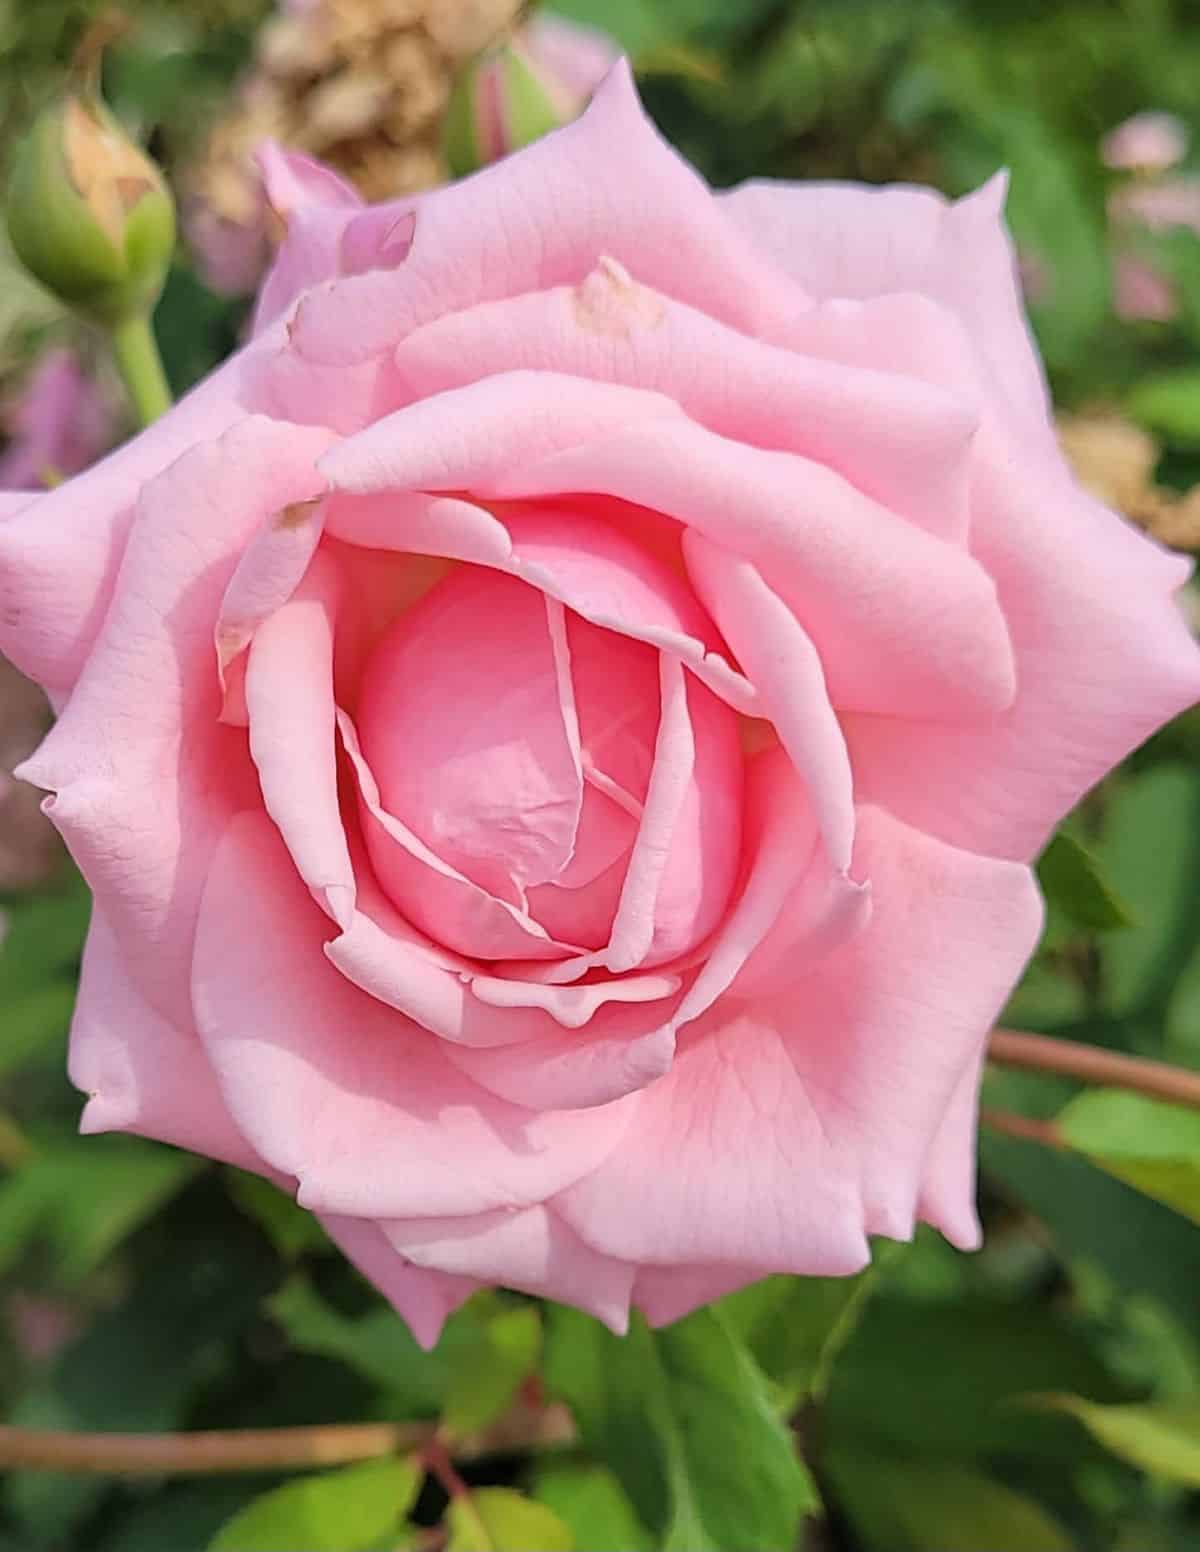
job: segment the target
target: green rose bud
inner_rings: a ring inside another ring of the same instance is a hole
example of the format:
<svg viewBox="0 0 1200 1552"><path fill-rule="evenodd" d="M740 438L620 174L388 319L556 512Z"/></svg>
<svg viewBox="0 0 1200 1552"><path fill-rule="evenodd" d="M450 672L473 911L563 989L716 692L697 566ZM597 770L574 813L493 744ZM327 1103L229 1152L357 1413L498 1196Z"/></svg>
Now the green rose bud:
<svg viewBox="0 0 1200 1552"><path fill-rule="evenodd" d="M149 314L162 290L175 241L175 214L172 196L155 164L138 148L94 92L73 91L42 111L16 154L8 194L7 221L13 247L24 265L45 287L75 311L109 328L131 317Z"/></svg>
<svg viewBox="0 0 1200 1552"><path fill-rule="evenodd" d="M450 99L445 121L443 148L449 168L455 176L465 176L526 145L568 121L574 115L552 83L544 78L529 54L515 41L492 48L472 62L460 77Z"/></svg>

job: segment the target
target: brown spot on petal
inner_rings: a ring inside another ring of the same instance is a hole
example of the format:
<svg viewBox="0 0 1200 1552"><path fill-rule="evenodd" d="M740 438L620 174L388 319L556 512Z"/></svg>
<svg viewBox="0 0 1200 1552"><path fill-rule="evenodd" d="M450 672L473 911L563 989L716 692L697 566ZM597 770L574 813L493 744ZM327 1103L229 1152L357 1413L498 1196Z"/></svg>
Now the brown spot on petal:
<svg viewBox="0 0 1200 1552"><path fill-rule="evenodd" d="M283 509L275 519L275 528L283 531L297 531L309 520L320 503L320 497L293 503Z"/></svg>
<svg viewBox="0 0 1200 1552"><path fill-rule="evenodd" d="M573 297L575 318L579 327L593 333L628 338L636 327L652 328L660 324L665 314L665 304L662 298L636 281L617 260L604 255L596 267L576 289Z"/></svg>

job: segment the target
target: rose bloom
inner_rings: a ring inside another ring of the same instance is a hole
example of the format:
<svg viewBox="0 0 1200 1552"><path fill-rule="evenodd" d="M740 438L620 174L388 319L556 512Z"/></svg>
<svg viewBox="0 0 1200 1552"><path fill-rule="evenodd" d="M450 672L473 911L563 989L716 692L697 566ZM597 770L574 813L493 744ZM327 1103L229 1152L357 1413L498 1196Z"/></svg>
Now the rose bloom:
<svg viewBox="0 0 1200 1552"><path fill-rule="evenodd" d="M769 1272L849 1274L867 1262L869 1234L906 1238L923 1218L964 1248L977 1244L972 1154L985 1037L1037 940L1041 911L1029 863L1059 818L1119 757L1200 693L1200 659L1172 598L1188 565L1137 534L1074 485L1055 443L1041 374L1020 311L997 182L956 205L927 190L756 183L716 197L652 131L620 66L580 121L471 179L396 205L369 210L307 175L250 344L151 429L63 490L10 502L0 529L0 643L52 693L60 720L22 773L38 786L97 897L70 1056L88 1131L132 1130L259 1170L291 1188L427 1342L471 1288L492 1282L574 1303L620 1329L632 1302L658 1323Z"/></svg>

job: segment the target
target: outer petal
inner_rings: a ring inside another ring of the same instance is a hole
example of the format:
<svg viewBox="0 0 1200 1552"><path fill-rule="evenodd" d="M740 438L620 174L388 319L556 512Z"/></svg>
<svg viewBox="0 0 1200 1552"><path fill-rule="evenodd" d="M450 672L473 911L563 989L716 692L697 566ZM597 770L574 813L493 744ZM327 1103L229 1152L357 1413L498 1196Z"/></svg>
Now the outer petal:
<svg viewBox="0 0 1200 1552"><path fill-rule="evenodd" d="M582 279L604 253L636 267L645 281L755 335L774 317L786 317L802 300L795 288L724 220L703 183L660 139L640 109L627 64L616 66L581 119L477 175L422 197L411 251L402 267L390 275L373 275L314 291L300 305L294 318L293 341L300 354L311 361L353 363L379 354L424 322L478 302Z"/></svg>
<svg viewBox="0 0 1200 1552"><path fill-rule="evenodd" d="M670 1074L641 1096L637 1123L605 1164L556 1199L556 1207L588 1243L609 1254L654 1265L720 1263L808 1273L847 1272L866 1261L864 1231L909 1236L928 1155L950 1102L1037 938L1041 907L1028 869L953 850L869 809L861 817L856 865L872 878L875 907L870 923L857 937L768 1001L729 994L692 1028ZM653 1165L670 1157L670 1171Z"/></svg>
<svg viewBox="0 0 1200 1552"><path fill-rule="evenodd" d="M794 452L828 465L873 499L937 534L962 540L966 533L966 464L978 414L970 376L945 384L915 379L908 361L842 361L768 345L601 265L578 287L564 286L467 308L415 330L396 350L397 389L406 399L441 394L487 378L527 371L654 389L712 431L749 445ZM601 328L597 289L623 300L623 311Z"/></svg>
<svg viewBox="0 0 1200 1552"><path fill-rule="evenodd" d="M359 496L391 491L456 491L484 489L514 466L520 467L605 434L664 418L681 418L681 409L666 396L640 388L590 382L558 372L502 371L466 385L424 397L386 416L329 453L322 467L336 489Z"/></svg>
<svg viewBox="0 0 1200 1552"><path fill-rule="evenodd" d="M426 1270L413 1265L393 1249L380 1225L366 1220L332 1214L317 1215L332 1239L368 1280L381 1290L409 1326L419 1344L428 1350L435 1345L445 1320L480 1285L474 1279L445 1272Z"/></svg>
<svg viewBox="0 0 1200 1552"><path fill-rule="evenodd" d="M234 821L219 847L210 871L197 934L193 989L197 1023L233 1115L265 1160L300 1181L300 1202L317 1211L373 1218L463 1214L536 1203L597 1166L626 1131L636 1099L585 1111L540 1115L503 1102L472 1084L444 1058L440 1041L352 986L321 953L325 919L307 897L269 820L251 813Z"/></svg>
<svg viewBox="0 0 1200 1552"><path fill-rule="evenodd" d="M105 618L137 500L145 485L198 443L216 438L247 414L242 395L262 353L278 349L281 332L271 331L256 349L240 352L149 428L88 471L6 515L0 525L0 651L48 690L70 690Z"/></svg>
<svg viewBox="0 0 1200 1552"><path fill-rule="evenodd" d="M253 418L216 441L201 443L144 488L111 608L71 700L39 751L20 769L23 777L56 793L47 807L105 911L147 998L168 1017L184 1024L196 911L212 847L233 812L256 801L243 734L218 724L222 698L212 658L212 634L219 603L242 548L269 514L318 492L322 483L313 466L314 433Z"/></svg>
<svg viewBox="0 0 1200 1552"><path fill-rule="evenodd" d="M981 1074L986 1052L981 1050L976 1059L968 1064L950 1101L925 1164L925 1173L918 1204L918 1216L938 1229L958 1248L969 1251L978 1249L983 1239L975 1202L978 1102Z"/></svg>
<svg viewBox="0 0 1200 1552"><path fill-rule="evenodd" d="M882 803L909 822L961 846L1021 860L1035 855L1058 820L1089 787L1156 728L1200 697L1200 654L1170 593L1187 575L1188 561L1167 555L1082 494L1053 463L1030 459L1028 451L1007 448L995 427L981 441L975 500L975 545L997 585L1016 653L1018 694L1012 708L987 723L954 727L882 717L846 716L843 721L861 798Z"/></svg>
<svg viewBox="0 0 1200 1552"><path fill-rule="evenodd" d="M84 1134L114 1130L134 1132L261 1173L269 1172L232 1120L203 1047L194 1031L164 1019L139 992L101 909L95 909L85 951L77 1005L72 1027L69 1071L72 1082L88 1096L81 1123Z"/></svg>
<svg viewBox="0 0 1200 1552"><path fill-rule="evenodd" d="M363 203L357 192L327 166L298 152L286 150L267 140L257 151L266 199L276 216L286 224L286 234L259 292L252 329L256 335L280 317L307 287L339 274L340 246L347 226Z"/></svg>
<svg viewBox="0 0 1200 1552"><path fill-rule="evenodd" d="M1011 421L1043 448L1052 444L1048 393L1022 310L1014 256L1001 216L1008 180L1001 174L967 198L952 204L931 190L903 187L872 189L857 185L749 183L721 198L724 208L736 224L815 297L869 297L912 290L934 299L963 319Z"/></svg>
<svg viewBox="0 0 1200 1552"><path fill-rule="evenodd" d="M645 1266L638 1269L632 1301L654 1327L670 1324L696 1309L769 1275L765 1270L751 1267L714 1265L710 1266L655 1267Z"/></svg>
<svg viewBox="0 0 1200 1552"><path fill-rule="evenodd" d="M514 1212L501 1211L461 1218L432 1218L382 1224L390 1244L419 1266L435 1267L572 1304L595 1315L620 1334L627 1328L630 1292L634 1278L634 1268L601 1255L585 1244L550 1208L535 1206Z"/></svg>

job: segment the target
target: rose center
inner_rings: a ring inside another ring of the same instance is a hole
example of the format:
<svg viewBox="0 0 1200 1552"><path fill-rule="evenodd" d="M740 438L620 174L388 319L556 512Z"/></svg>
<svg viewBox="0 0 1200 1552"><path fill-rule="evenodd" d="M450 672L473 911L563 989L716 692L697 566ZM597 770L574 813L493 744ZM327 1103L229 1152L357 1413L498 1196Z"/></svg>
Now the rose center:
<svg viewBox="0 0 1200 1552"><path fill-rule="evenodd" d="M385 808L451 868L489 893L532 916L550 936L573 948L598 948L607 941L641 817L654 756L660 700L657 654L652 648L592 625L524 582L480 568L462 567L443 580L392 626L373 653L365 676L359 715L361 741ZM412 919L421 920L423 902L401 897L408 890L379 865L381 883Z"/></svg>

